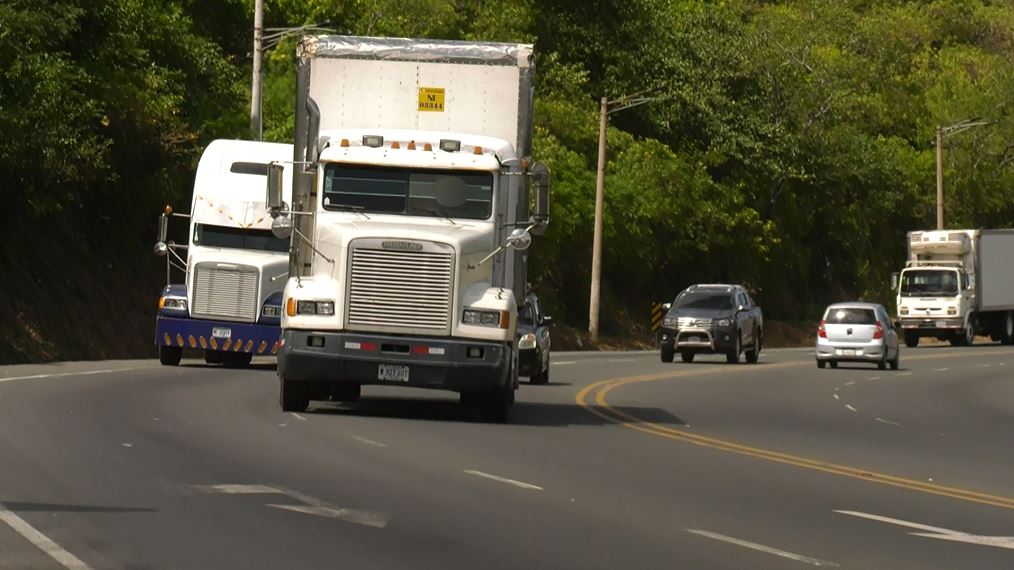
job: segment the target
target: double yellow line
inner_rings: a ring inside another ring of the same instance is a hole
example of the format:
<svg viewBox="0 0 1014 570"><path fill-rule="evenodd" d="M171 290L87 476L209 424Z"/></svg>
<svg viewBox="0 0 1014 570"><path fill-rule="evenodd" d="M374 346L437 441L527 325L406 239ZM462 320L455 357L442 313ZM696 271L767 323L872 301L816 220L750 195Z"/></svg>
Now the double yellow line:
<svg viewBox="0 0 1014 570"><path fill-rule="evenodd" d="M1010 509L1014 509L1014 498L995 495L954 487L944 486L844 465L837 464L746 445L731 441L701 435L647 421L610 405L606 398L612 390L626 385L670 380L684 377L701 376L722 373L755 371L759 369L749 366L726 368L726 367L652 374L619 378L596 382L582 389L576 396L576 403L599 417L627 428L652 435L755 458L896 487L982 504ZM1000 351L979 351L910 357L905 360L924 360L959 356L963 357L997 355ZM763 365L763 370L812 366L810 361L804 363L796 362Z"/></svg>

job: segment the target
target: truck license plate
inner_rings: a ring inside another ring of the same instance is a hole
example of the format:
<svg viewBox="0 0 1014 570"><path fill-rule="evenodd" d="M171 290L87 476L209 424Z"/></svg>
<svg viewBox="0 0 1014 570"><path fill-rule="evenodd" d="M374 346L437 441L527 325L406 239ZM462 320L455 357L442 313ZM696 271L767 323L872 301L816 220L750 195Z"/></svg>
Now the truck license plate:
<svg viewBox="0 0 1014 570"><path fill-rule="evenodd" d="M408 382L409 378L409 366L405 365L396 365L380 364L378 370L378 380L385 381Z"/></svg>
<svg viewBox="0 0 1014 570"><path fill-rule="evenodd" d="M224 327L214 327L212 331L212 337L219 339L231 339L231 329Z"/></svg>

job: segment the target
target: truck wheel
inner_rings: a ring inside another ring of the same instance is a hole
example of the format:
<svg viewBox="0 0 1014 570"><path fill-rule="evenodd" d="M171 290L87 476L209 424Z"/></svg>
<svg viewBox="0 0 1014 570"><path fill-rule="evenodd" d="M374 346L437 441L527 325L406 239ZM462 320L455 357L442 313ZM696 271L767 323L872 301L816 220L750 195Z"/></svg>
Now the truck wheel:
<svg viewBox="0 0 1014 570"><path fill-rule="evenodd" d="M159 360L162 365L171 366L178 366L182 357L182 347L172 346L159 346Z"/></svg>
<svg viewBox="0 0 1014 570"><path fill-rule="evenodd" d="M695 358L696 353L689 351L680 352L680 357L683 362L688 363L692 363Z"/></svg>
<svg viewBox="0 0 1014 570"><path fill-rule="evenodd" d="M758 331L755 331L752 346L746 351L745 356L747 363L758 363L761 346L760 335Z"/></svg>
<svg viewBox="0 0 1014 570"><path fill-rule="evenodd" d="M333 385L331 391L331 398L336 401L341 402L354 402L359 400L361 395L361 384L350 382L338 382Z"/></svg>
<svg viewBox="0 0 1014 570"><path fill-rule="evenodd" d="M741 335L737 332L735 339L735 346L727 352L726 356L728 364L735 364L739 363L739 357L741 350Z"/></svg>
<svg viewBox="0 0 1014 570"><path fill-rule="evenodd" d="M510 412L515 400L514 390L511 379L509 377L503 387L489 393L483 394L479 406L480 414L485 421L496 423L506 423L509 419Z"/></svg>
<svg viewBox="0 0 1014 570"><path fill-rule="evenodd" d="M905 345L910 348L913 348L917 347L920 341L920 338L918 334L910 333L904 333L904 339Z"/></svg>
<svg viewBox="0 0 1014 570"><path fill-rule="evenodd" d="M224 360L224 351L217 350L207 349L204 355L205 362L208 364L221 364Z"/></svg>
<svg viewBox="0 0 1014 570"><path fill-rule="evenodd" d="M961 346L973 346L975 338L974 328L972 323L970 319L969 322L966 326L962 333Z"/></svg>
<svg viewBox="0 0 1014 570"><path fill-rule="evenodd" d="M280 406L283 411L292 412L300 412L305 411L309 404L309 382L296 382L291 380L287 380L283 377L279 376L280 390Z"/></svg>
<svg viewBox="0 0 1014 570"><path fill-rule="evenodd" d="M669 363L673 362L675 354L674 348L663 344L660 350L661 362L665 363Z"/></svg>
<svg viewBox="0 0 1014 570"><path fill-rule="evenodd" d="M225 367L234 368L242 368L250 365L253 355L252 353L225 353L223 362Z"/></svg>
<svg viewBox="0 0 1014 570"><path fill-rule="evenodd" d="M1014 344L1014 317L1009 310L1005 315L1005 324L1001 340L1002 344L1007 345Z"/></svg>

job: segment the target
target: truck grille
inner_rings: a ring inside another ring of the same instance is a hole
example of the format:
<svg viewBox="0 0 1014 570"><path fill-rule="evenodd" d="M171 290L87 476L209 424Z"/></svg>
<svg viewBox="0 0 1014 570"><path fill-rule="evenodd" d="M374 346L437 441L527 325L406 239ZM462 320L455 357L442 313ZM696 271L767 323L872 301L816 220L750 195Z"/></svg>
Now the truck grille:
<svg viewBox="0 0 1014 570"><path fill-rule="evenodd" d="M239 266L214 263L200 263L195 266L193 313L195 317L232 319L251 322L257 321L257 298L259 275L256 268L248 266Z"/></svg>
<svg viewBox="0 0 1014 570"><path fill-rule="evenodd" d="M449 332L453 254L428 252L394 251L362 248L353 250L352 257L348 309L348 322L350 326L373 328L421 329Z"/></svg>
<svg viewBox="0 0 1014 570"><path fill-rule="evenodd" d="M680 317L678 320L678 328L682 329L685 328L710 328L712 324L712 319L706 318Z"/></svg>

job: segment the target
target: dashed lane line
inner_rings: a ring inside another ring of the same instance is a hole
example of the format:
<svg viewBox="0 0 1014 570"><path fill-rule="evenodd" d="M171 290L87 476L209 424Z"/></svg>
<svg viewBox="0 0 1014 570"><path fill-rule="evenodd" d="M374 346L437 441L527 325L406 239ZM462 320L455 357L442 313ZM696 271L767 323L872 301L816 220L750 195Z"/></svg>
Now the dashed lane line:
<svg viewBox="0 0 1014 570"><path fill-rule="evenodd" d="M734 545L807 564L820 567L835 567L839 564L783 550L721 534L697 529L685 529L686 532Z"/></svg>

